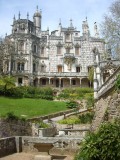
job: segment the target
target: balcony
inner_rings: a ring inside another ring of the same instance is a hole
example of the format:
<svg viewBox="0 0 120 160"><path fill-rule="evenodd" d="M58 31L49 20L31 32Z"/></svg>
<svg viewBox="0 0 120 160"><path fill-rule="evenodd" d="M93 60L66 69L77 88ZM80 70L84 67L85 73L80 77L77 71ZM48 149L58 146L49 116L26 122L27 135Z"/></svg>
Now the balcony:
<svg viewBox="0 0 120 160"><path fill-rule="evenodd" d="M11 72L14 76L15 74L20 75L28 74L31 73L27 70L16 70L18 71L13 71Z"/></svg>
<svg viewBox="0 0 120 160"><path fill-rule="evenodd" d="M88 75L88 73L86 72L78 72L80 73L74 72L60 72L62 73L54 72L48 72L44 73L46 72L42 73L40 73L39 71L38 76L51 77L87 77Z"/></svg>

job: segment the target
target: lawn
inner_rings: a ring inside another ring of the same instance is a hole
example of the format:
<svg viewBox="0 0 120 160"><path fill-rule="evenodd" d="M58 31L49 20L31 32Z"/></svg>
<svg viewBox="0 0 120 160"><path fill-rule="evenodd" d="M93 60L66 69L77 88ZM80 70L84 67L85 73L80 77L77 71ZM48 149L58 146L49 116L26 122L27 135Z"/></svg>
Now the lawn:
<svg viewBox="0 0 120 160"><path fill-rule="evenodd" d="M5 114L9 112L13 112L16 115L20 117L20 116L24 116L25 114L26 118L28 118L42 115L46 115L48 114L57 112L62 111L67 109L66 104L65 102L51 101L40 99L31 99L27 98L15 99L10 98L0 97L0 117L5 115Z"/></svg>

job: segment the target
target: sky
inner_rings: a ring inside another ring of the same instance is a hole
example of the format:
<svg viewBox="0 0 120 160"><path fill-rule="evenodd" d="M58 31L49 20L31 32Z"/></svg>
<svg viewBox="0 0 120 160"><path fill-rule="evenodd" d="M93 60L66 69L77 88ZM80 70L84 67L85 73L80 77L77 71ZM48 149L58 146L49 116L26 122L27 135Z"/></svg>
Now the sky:
<svg viewBox="0 0 120 160"><path fill-rule="evenodd" d="M27 12L29 12L29 18L32 22L33 18L33 14L34 14L36 10L36 6L38 5L40 11L41 8L42 12L42 30L46 30L48 26L50 31L56 30L58 28L59 20L61 19L62 26L64 27L68 27L70 23L70 19L74 20L73 21L73 26L77 28L77 30L83 31L82 30L82 22L87 18L90 29L91 34L93 33L94 23L95 22L97 22L98 26L102 22L104 14L108 13L108 9L113 1L115 0L0 0L0 37L4 37L7 32L8 36L11 32L12 27L11 26L13 22L13 18L14 14L17 20L18 14L20 10L22 20L23 19L26 19Z"/></svg>

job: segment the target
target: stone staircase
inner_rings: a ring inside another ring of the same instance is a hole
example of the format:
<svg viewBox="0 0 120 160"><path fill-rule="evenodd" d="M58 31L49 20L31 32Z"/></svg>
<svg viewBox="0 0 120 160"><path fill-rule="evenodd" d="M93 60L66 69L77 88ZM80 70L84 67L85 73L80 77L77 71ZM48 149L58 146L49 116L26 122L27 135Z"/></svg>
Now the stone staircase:
<svg viewBox="0 0 120 160"><path fill-rule="evenodd" d="M103 122L105 113L108 106L109 98L109 97L106 99L104 99L102 98L96 102L95 106L95 110L94 108L95 112L94 119L93 119L91 127L91 131L96 131L99 127L102 122Z"/></svg>

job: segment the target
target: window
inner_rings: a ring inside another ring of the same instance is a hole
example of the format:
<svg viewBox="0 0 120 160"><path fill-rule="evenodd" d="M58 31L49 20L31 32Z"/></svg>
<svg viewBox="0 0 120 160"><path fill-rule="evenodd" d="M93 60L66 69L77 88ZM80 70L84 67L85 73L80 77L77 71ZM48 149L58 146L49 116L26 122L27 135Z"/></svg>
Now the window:
<svg viewBox="0 0 120 160"><path fill-rule="evenodd" d="M70 53L70 48L66 48L66 53Z"/></svg>
<svg viewBox="0 0 120 160"><path fill-rule="evenodd" d="M17 70L20 71L20 63L18 63L17 66Z"/></svg>
<svg viewBox="0 0 120 160"><path fill-rule="evenodd" d="M23 72L24 68L24 63L21 63L21 69Z"/></svg>
<svg viewBox="0 0 120 160"><path fill-rule="evenodd" d="M69 41L70 39L70 34L66 34L65 39L66 37L66 41Z"/></svg>
<svg viewBox="0 0 120 160"><path fill-rule="evenodd" d="M42 79L42 85L46 85L46 79Z"/></svg>
<svg viewBox="0 0 120 160"><path fill-rule="evenodd" d="M61 46L57 46L57 54L61 54L62 47Z"/></svg>
<svg viewBox="0 0 120 160"><path fill-rule="evenodd" d="M37 46L35 44L33 47L33 52L36 53L37 53Z"/></svg>
<svg viewBox="0 0 120 160"><path fill-rule="evenodd" d="M80 67L76 67L76 72L80 72Z"/></svg>
<svg viewBox="0 0 120 160"><path fill-rule="evenodd" d="M24 71L24 63L22 62L23 63L18 62L17 67L17 71Z"/></svg>
<svg viewBox="0 0 120 160"><path fill-rule="evenodd" d="M43 64L41 67L41 72L45 72L45 66Z"/></svg>
<svg viewBox="0 0 120 160"><path fill-rule="evenodd" d="M22 84L22 78L18 78L18 84Z"/></svg>
<svg viewBox="0 0 120 160"><path fill-rule="evenodd" d="M41 55L44 55L44 47L42 47L41 50Z"/></svg>
<svg viewBox="0 0 120 160"><path fill-rule="evenodd" d="M62 71L62 66L58 66L58 73L61 73Z"/></svg>
<svg viewBox="0 0 120 160"><path fill-rule="evenodd" d="M18 50L21 51L25 50L24 49L24 43L23 42L19 42L19 46Z"/></svg>
<svg viewBox="0 0 120 160"><path fill-rule="evenodd" d="M75 47L75 55L79 55L79 47Z"/></svg>
<svg viewBox="0 0 120 160"><path fill-rule="evenodd" d="M76 85L76 80L72 80L72 85Z"/></svg>
<svg viewBox="0 0 120 160"><path fill-rule="evenodd" d="M37 64L33 63L33 72L37 71L36 70L36 65Z"/></svg>

